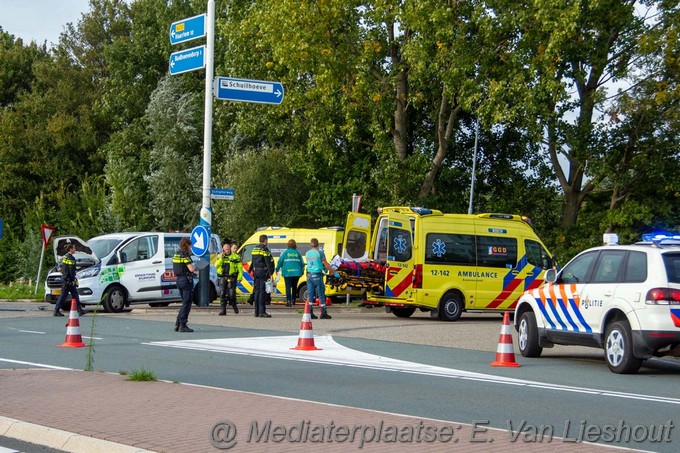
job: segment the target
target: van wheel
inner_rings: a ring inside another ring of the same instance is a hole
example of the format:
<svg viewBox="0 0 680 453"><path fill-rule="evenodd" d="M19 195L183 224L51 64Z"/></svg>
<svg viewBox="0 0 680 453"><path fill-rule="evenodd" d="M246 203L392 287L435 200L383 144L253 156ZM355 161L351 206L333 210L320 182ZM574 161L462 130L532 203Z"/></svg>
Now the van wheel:
<svg viewBox="0 0 680 453"><path fill-rule="evenodd" d="M300 301L305 302L307 301L308 295L307 285L303 283L303 284L300 285L298 292L298 297Z"/></svg>
<svg viewBox="0 0 680 453"><path fill-rule="evenodd" d="M104 308L107 312L114 313L118 313L122 311L125 307L126 303L126 293L123 287L116 285L110 287L106 293L104 304Z"/></svg>
<svg viewBox="0 0 680 453"><path fill-rule="evenodd" d="M401 318L407 318L411 316L412 316L416 309L416 307L410 307L406 306L408 307L392 307L391 310L394 315Z"/></svg>
<svg viewBox="0 0 680 453"><path fill-rule="evenodd" d="M461 317L464 306L461 295L455 292L447 292L440 302L439 309L439 316L441 320L448 321L457 321Z"/></svg>
<svg viewBox="0 0 680 453"><path fill-rule="evenodd" d="M606 339L604 348L606 361L609 368L612 372L620 374L633 374L638 371L642 363L642 359L634 357L631 331L628 321L622 320L611 323L607 327L605 335Z"/></svg>
<svg viewBox="0 0 680 453"><path fill-rule="evenodd" d="M518 344L521 355L525 357L540 357L543 348L539 345L538 338L538 331L534 312L530 311L526 311L520 317L518 333Z"/></svg>

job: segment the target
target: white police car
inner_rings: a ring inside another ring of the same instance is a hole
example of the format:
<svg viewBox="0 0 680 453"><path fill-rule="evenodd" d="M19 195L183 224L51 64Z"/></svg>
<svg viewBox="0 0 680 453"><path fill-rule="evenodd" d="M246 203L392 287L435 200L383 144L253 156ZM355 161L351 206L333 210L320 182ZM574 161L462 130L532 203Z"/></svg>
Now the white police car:
<svg viewBox="0 0 680 453"><path fill-rule="evenodd" d="M578 254L558 274L553 270L547 271L544 286L525 292L519 299L515 312L515 326L519 336L518 343L521 354L526 357L539 357L544 347L551 347L555 344L592 346L604 349L607 364L614 373L637 373L643 360L653 356L680 355L680 236L657 235L653 237L643 237L644 241L633 245L618 245L618 237L614 234L604 234L605 245L589 249Z"/></svg>

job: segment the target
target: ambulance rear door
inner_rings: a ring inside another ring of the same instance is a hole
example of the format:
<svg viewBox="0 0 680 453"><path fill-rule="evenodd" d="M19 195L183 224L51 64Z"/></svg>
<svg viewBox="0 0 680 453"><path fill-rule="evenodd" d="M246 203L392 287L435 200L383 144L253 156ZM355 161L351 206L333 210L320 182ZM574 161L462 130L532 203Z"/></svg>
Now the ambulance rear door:
<svg viewBox="0 0 680 453"><path fill-rule="evenodd" d="M380 225L382 229L377 236L377 246L381 235L386 240L384 247L386 252L385 289L384 297L395 298L395 302L413 298L412 292L414 265L413 234L411 220L407 215L391 212L381 218Z"/></svg>
<svg viewBox="0 0 680 453"><path fill-rule="evenodd" d="M369 243L371 236L371 219L370 215L353 212L348 213L342 245L342 250L341 259L346 260L364 262L368 260Z"/></svg>

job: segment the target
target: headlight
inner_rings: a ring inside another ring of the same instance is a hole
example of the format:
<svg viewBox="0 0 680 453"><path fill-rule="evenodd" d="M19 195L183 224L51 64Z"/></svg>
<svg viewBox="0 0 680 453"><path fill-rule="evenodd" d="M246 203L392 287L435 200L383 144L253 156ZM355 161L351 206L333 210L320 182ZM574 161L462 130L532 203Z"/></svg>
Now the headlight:
<svg viewBox="0 0 680 453"><path fill-rule="evenodd" d="M100 263L86 269L80 271L76 273L76 278L81 279L93 277L99 274L101 267Z"/></svg>

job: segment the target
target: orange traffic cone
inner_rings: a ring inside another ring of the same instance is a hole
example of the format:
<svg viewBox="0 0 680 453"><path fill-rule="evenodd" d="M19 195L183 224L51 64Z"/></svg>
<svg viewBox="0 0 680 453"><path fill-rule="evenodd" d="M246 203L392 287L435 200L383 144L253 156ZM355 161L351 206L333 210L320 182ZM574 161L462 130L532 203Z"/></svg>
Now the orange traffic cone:
<svg viewBox="0 0 680 453"><path fill-rule="evenodd" d="M57 347L79 348L87 346L82 341L80 330L78 313L76 300L72 298L72 302L68 321L66 325L67 329L65 340L65 342Z"/></svg>
<svg viewBox="0 0 680 453"><path fill-rule="evenodd" d="M305 304L305 309L300 327L298 343L296 347L290 349L297 350L321 350L321 348L315 347L313 330L311 320L311 310L310 305L307 301Z"/></svg>
<svg viewBox="0 0 680 453"><path fill-rule="evenodd" d="M515 360L509 317L509 313L506 311L503 318L503 323L499 339L496 356L496 360L490 364L491 366L510 367L521 367Z"/></svg>
<svg viewBox="0 0 680 453"><path fill-rule="evenodd" d="M328 306L332 305L332 299L330 297L326 297L326 305Z"/></svg>

